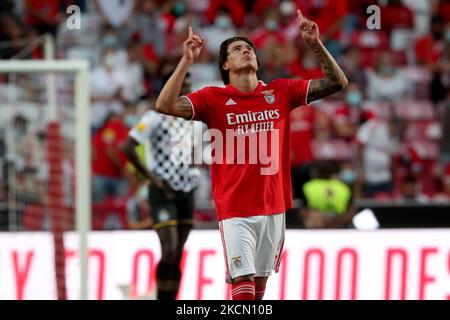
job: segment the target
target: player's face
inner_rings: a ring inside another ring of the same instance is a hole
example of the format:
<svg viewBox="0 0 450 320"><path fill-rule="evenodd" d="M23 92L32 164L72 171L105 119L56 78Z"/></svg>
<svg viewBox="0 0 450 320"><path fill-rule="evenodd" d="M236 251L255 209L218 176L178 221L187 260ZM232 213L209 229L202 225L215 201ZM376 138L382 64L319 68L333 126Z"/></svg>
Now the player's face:
<svg viewBox="0 0 450 320"><path fill-rule="evenodd" d="M244 41L237 41L230 44L228 48L228 57L227 61L224 65L224 68L234 72L245 69L256 71L258 70L257 60L255 52L249 44Z"/></svg>

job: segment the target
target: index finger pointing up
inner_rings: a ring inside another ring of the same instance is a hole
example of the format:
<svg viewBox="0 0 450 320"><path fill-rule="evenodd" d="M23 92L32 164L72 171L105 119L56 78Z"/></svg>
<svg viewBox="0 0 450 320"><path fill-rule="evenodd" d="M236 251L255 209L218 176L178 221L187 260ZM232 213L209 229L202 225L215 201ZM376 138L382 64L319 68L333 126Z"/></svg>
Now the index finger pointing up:
<svg viewBox="0 0 450 320"><path fill-rule="evenodd" d="M193 31L191 26L190 25L188 29L189 31L189 37L192 37L193 35Z"/></svg>
<svg viewBox="0 0 450 320"><path fill-rule="evenodd" d="M300 23L304 22L305 18L304 18L300 9L297 10L298 19L299 23Z"/></svg>

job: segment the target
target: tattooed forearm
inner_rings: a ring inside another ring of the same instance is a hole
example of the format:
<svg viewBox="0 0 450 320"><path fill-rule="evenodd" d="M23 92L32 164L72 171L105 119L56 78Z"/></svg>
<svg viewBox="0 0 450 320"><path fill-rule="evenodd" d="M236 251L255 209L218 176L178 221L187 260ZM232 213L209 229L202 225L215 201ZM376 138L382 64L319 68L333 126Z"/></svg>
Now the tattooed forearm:
<svg viewBox="0 0 450 320"><path fill-rule="evenodd" d="M321 64L325 77L324 79L316 80L311 81L308 97L308 103L313 101L318 100L338 92L344 89L347 85L348 81L344 73L335 60L328 51L323 45L322 43L318 42L318 43L311 46L311 47L316 54Z"/></svg>
<svg viewBox="0 0 450 320"><path fill-rule="evenodd" d="M186 112L190 112L192 111L192 107L190 101L185 97L179 97L176 102L176 106L178 109L179 110L184 113Z"/></svg>
<svg viewBox="0 0 450 320"><path fill-rule="evenodd" d="M188 70L192 63L182 58L176 69L167 81L159 94L155 104L156 110L161 113L183 118L188 119L192 118L192 109L188 101L183 101L188 99L182 99L178 98L181 93L182 86L185 78L187 74Z"/></svg>
<svg viewBox="0 0 450 320"><path fill-rule="evenodd" d="M313 80L311 82L310 87L308 93L308 103L318 100L338 92L344 88L340 84L332 82L330 79L326 78L325 79Z"/></svg>
<svg viewBox="0 0 450 320"><path fill-rule="evenodd" d="M159 113L170 115L177 117L180 117L185 119L190 120L192 119L193 111L193 109L189 100L185 97L178 97L175 101L175 102L171 107L170 105L166 108L161 108L161 107L157 109Z"/></svg>

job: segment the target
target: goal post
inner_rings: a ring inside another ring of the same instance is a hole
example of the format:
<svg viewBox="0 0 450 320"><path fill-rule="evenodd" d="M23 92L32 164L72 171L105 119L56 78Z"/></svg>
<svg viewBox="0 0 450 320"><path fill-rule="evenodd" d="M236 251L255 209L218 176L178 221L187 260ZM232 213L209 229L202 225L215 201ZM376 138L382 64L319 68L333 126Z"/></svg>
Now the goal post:
<svg viewBox="0 0 450 320"><path fill-rule="evenodd" d="M80 299L85 301L88 297L88 243L87 238L91 222L91 160L89 114L89 62L82 60L7 60L5 61L0 61L0 74L44 74L69 73L75 75L74 91L75 121L75 168L76 172L75 197L75 217L76 221L75 225L77 234L79 238L78 249L78 255L80 271ZM50 118L50 123L57 123L57 119L52 116Z"/></svg>

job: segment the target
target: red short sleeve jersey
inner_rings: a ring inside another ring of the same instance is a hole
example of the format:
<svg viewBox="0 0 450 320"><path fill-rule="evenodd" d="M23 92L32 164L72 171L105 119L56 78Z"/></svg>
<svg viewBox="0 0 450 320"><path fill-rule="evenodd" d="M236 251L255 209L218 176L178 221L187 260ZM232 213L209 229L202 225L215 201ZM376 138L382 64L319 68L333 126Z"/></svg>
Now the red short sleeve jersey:
<svg viewBox="0 0 450 320"><path fill-rule="evenodd" d="M311 106L307 108L298 108L291 113L290 121L291 129L291 158L292 166L296 167L312 162L314 158L313 156L312 143L314 132L314 110Z"/></svg>
<svg viewBox="0 0 450 320"><path fill-rule="evenodd" d="M120 149L122 145L126 140L128 136L128 129L120 118L116 120L112 120L103 128L98 131L94 136L92 141L95 155L92 168L94 174L103 175L113 177L120 177L122 172L113 164L104 151L105 147L113 147L117 152L119 159L124 167L128 159L126 157Z"/></svg>
<svg viewBox="0 0 450 320"><path fill-rule="evenodd" d="M31 10L51 20L56 21L59 13L59 0L26 0L26 6ZM28 13L26 19L29 24L33 26L40 24L42 21Z"/></svg>
<svg viewBox="0 0 450 320"><path fill-rule="evenodd" d="M281 79L265 84L261 81L252 93L242 93L231 85L224 87L208 87L185 96L192 102L194 120L202 121L208 125L212 138L213 159L211 167L212 190L219 221L230 218L277 214L283 212L292 207L292 196L290 170L290 125L289 118L291 110L306 103L309 81Z"/></svg>

